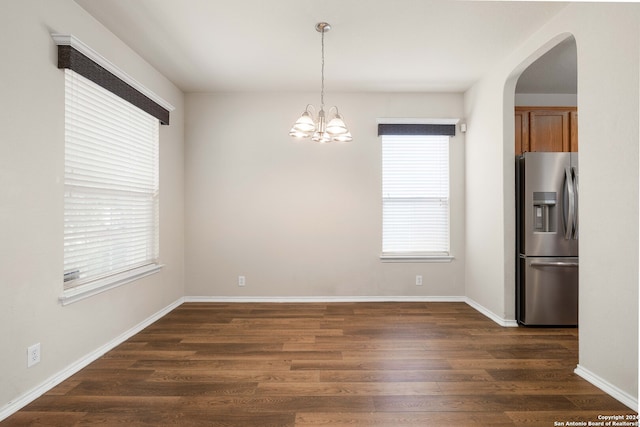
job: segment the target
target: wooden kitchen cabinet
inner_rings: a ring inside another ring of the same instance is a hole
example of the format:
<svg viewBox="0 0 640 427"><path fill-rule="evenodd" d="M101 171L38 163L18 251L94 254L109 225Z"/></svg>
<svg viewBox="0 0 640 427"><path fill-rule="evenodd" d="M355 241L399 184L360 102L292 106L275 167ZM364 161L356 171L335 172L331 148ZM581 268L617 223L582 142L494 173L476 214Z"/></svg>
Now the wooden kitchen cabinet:
<svg viewBox="0 0 640 427"><path fill-rule="evenodd" d="M570 152L578 152L578 114L577 109L572 110L574 111L570 111Z"/></svg>
<svg viewBox="0 0 640 427"><path fill-rule="evenodd" d="M529 151L529 116L528 111L519 110L516 106L515 117L515 152L516 156L521 154L526 151Z"/></svg>
<svg viewBox="0 0 640 427"><path fill-rule="evenodd" d="M569 152L578 150L577 131L577 109L573 107L515 107L515 150L516 156L525 152Z"/></svg>

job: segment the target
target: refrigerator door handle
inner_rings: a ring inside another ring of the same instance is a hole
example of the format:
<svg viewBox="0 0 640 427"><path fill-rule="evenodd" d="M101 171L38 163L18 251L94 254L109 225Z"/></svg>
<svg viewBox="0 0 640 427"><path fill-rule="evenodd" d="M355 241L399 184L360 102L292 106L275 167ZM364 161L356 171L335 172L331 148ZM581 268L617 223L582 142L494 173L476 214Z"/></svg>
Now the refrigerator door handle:
<svg viewBox="0 0 640 427"><path fill-rule="evenodd" d="M578 241L579 223L579 186L578 173L575 167L573 167L572 171L574 190L574 208L573 231L573 238Z"/></svg>
<svg viewBox="0 0 640 427"><path fill-rule="evenodd" d="M565 168L564 193L563 207L564 219L564 231L565 239L568 240L572 238L574 227L575 207L574 190L572 174L569 168Z"/></svg>
<svg viewBox="0 0 640 427"><path fill-rule="evenodd" d="M578 267L580 263L576 262L531 262L529 267Z"/></svg>

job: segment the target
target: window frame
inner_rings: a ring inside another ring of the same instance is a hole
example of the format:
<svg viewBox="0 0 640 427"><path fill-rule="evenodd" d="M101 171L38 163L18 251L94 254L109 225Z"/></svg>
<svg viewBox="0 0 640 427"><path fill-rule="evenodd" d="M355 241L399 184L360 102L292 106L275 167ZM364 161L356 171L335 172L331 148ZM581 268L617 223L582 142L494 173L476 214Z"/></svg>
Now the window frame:
<svg viewBox="0 0 640 427"><path fill-rule="evenodd" d="M169 125L169 113L174 110L173 106L143 86L96 52L71 35L51 34L58 47L58 68L74 72L108 92L110 96L116 95L117 103L126 101L126 105L154 118L162 125ZM147 261L134 263L128 261L129 265L118 269L78 281L75 285L69 286L77 276L71 271L67 271L63 279L62 293L58 300L63 306L103 292L158 272L163 266L159 261L159 193L159 153L160 131L156 128L151 134L154 146L151 156L155 156L154 188L146 199L151 200L149 207L153 212L153 232L144 234L153 242L148 248L152 247L153 257L146 255ZM67 134L65 130L65 163L67 160ZM67 85L65 82L65 103L69 95ZM67 120L67 109L65 105L65 123ZM65 169L65 182L68 175ZM66 74L63 79L68 80Z"/></svg>

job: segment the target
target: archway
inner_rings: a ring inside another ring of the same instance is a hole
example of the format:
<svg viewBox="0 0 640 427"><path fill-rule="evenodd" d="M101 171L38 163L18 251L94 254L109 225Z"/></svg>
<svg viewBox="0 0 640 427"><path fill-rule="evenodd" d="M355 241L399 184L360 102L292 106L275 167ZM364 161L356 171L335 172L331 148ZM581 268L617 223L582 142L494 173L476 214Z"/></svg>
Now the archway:
<svg viewBox="0 0 640 427"><path fill-rule="evenodd" d="M513 260L505 263L505 279L504 306L507 317L516 318L516 264L518 257L516 244L515 173L515 157L518 152L516 145L516 131L522 132L522 128L517 125L514 119L515 106L528 104L532 107L577 107L577 54L575 38L569 32L558 35L542 46L512 71L504 86L503 108L505 129L503 152L505 156L504 190L505 201L514 201L505 205L505 260ZM531 150L528 145L523 151L545 151L545 147L541 150ZM565 87L571 88L570 93L561 93ZM524 93L531 90L535 93ZM575 131L577 136L577 125Z"/></svg>

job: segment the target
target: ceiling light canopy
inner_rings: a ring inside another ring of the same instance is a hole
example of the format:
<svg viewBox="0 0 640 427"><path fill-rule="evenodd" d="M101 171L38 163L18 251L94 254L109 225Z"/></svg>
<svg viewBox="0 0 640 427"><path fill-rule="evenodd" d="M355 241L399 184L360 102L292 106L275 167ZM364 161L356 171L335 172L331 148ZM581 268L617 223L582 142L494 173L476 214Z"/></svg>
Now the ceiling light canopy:
<svg viewBox="0 0 640 427"><path fill-rule="evenodd" d="M323 143L334 142L348 142L352 140L352 136L336 106L329 107L328 114L325 114L324 107L324 33L331 29L331 25L325 22L320 22L315 27L317 31L321 33L321 53L322 57L321 68L321 86L320 109L316 114L315 109L310 103L306 106L305 110L294 124L289 133L289 135L295 138L311 138L312 141ZM327 115L329 119L327 122Z"/></svg>

